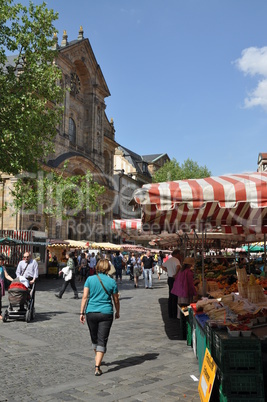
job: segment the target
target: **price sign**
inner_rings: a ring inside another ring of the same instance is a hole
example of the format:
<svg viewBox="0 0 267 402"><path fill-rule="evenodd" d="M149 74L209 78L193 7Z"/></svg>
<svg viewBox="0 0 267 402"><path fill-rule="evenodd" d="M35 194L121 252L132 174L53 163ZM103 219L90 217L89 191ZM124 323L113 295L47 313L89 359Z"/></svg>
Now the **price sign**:
<svg viewBox="0 0 267 402"><path fill-rule="evenodd" d="M208 402L210 399L211 394L215 378L216 372L217 367L213 359L208 350L209 349L206 349L204 358L201 371L198 388L198 390L200 397L201 402Z"/></svg>

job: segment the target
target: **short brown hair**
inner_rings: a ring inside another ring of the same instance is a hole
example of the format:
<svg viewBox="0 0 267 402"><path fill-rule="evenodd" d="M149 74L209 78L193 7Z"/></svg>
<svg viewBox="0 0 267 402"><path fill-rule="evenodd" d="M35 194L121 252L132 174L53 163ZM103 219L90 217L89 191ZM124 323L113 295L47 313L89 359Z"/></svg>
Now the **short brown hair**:
<svg viewBox="0 0 267 402"><path fill-rule="evenodd" d="M96 267L96 273L103 273L107 274L110 269L110 267L109 260L105 259L100 259L97 264Z"/></svg>

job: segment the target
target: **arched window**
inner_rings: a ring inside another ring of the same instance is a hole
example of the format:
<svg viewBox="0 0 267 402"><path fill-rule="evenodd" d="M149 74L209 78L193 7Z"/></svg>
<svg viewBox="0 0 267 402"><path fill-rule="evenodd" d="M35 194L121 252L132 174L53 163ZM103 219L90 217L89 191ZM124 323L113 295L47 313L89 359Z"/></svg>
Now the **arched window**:
<svg viewBox="0 0 267 402"><path fill-rule="evenodd" d="M72 144L76 144L76 126L74 120L71 118L69 118L69 139Z"/></svg>

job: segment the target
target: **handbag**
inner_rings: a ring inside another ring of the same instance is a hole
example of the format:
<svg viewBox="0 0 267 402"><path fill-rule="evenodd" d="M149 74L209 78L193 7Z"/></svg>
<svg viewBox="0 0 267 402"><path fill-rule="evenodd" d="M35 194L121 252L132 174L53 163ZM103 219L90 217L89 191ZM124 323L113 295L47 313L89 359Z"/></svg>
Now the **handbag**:
<svg viewBox="0 0 267 402"><path fill-rule="evenodd" d="M72 270L67 266L63 268L62 267L63 277L65 281L68 281L72 279Z"/></svg>
<svg viewBox="0 0 267 402"><path fill-rule="evenodd" d="M116 270L113 264L110 262L109 265L110 263L110 268L108 272L108 276L109 275L111 276L115 274Z"/></svg>

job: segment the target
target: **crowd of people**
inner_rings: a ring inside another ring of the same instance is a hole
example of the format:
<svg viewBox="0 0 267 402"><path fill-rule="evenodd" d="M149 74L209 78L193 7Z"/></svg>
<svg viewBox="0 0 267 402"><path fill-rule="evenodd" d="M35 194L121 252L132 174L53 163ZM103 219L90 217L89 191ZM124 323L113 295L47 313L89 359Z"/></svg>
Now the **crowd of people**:
<svg viewBox="0 0 267 402"><path fill-rule="evenodd" d="M123 272L128 273L129 279L133 281L134 288L138 288L140 277L144 279L144 289L153 289L153 274L156 273L159 281L162 274L167 274L167 281L169 289L168 312L170 319L179 317L178 305L192 302L196 292L193 274L194 258L188 257L183 260L178 249L169 254L161 252L152 254L149 248L144 254L132 252L127 255L120 252L103 254L85 251L77 252L64 252L65 266L59 270L59 275L63 275L64 280L59 292L54 295L61 299L69 284L74 292L74 300L79 298L75 280L84 283L83 293L81 304L80 320L82 324L87 323L95 356L95 376L102 375L101 364L103 357L106 352L108 339L113 320L120 318L120 305L118 287L122 282ZM17 266L16 275L17 279L31 289L38 276L38 264L27 251ZM4 265L4 260L0 255L0 320L1 318L1 299L4 294L4 279L13 281L12 277L8 275ZM48 255L54 264L58 264L56 256ZM32 296L34 301L34 293Z"/></svg>

